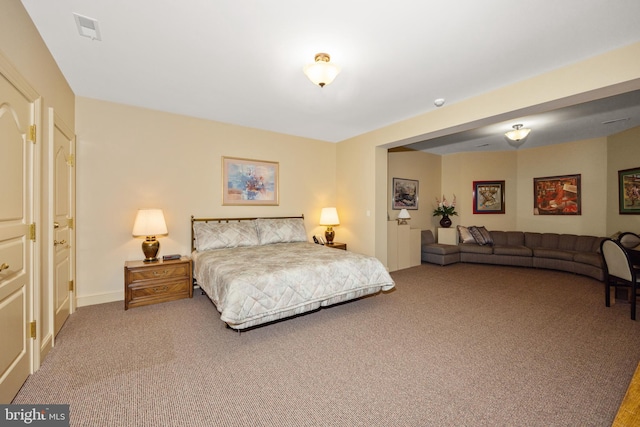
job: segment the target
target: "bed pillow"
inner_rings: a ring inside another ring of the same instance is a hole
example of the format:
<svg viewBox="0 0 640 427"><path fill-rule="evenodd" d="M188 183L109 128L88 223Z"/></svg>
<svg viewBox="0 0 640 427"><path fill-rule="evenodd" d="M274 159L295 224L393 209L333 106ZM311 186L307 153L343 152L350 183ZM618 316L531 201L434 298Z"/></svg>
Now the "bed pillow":
<svg viewBox="0 0 640 427"><path fill-rule="evenodd" d="M471 234L476 242L480 245L493 245L493 240L488 230L484 226L478 227L472 226L467 228Z"/></svg>
<svg viewBox="0 0 640 427"><path fill-rule="evenodd" d="M278 243L302 242L308 240L303 218L292 218L266 219L260 218L256 220L256 227L260 245Z"/></svg>
<svg viewBox="0 0 640 427"><path fill-rule="evenodd" d="M467 227L458 225L457 227L460 238L460 243L474 243L475 241L474 237L473 236L469 231Z"/></svg>
<svg viewBox="0 0 640 427"><path fill-rule="evenodd" d="M255 221L241 221L237 222L224 223L210 222L194 222L195 250L202 251L216 249L258 245L259 241L256 229Z"/></svg>

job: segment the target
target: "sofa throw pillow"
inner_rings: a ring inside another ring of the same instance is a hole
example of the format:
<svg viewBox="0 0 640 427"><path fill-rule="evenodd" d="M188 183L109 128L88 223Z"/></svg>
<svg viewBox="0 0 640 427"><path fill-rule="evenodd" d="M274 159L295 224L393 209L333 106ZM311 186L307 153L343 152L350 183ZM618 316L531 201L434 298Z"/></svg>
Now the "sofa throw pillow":
<svg viewBox="0 0 640 427"><path fill-rule="evenodd" d="M308 240L303 218L291 218L263 219L261 218L256 220L256 226L258 233L259 240L261 245L276 243L303 242Z"/></svg>
<svg viewBox="0 0 640 427"><path fill-rule="evenodd" d="M259 244L258 236L255 225L255 221L242 221L238 222L223 223L213 222L197 222L193 224L195 241L195 249L198 251L246 246L251 246Z"/></svg>
<svg viewBox="0 0 640 427"><path fill-rule="evenodd" d="M467 229L473 237L476 243L480 245L492 245L493 241L490 234L487 229L483 226L480 227L472 226Z"/></svg>
<svg viewBox="0 0 640 427"><path fill-rule="evenodd" d="M480 226L482 227L477 227L483 237L485 244L489 245L493 245L493 243L494 243L490 233L484 226Z"/></svg>
<svg viewBox="0 0 640 427"><path fill-rule="evenodd" d="M473 236L469 231L467 227L458 225L457 227L459 235L460 243L474 243L475 241L474 237Z"/></svg>

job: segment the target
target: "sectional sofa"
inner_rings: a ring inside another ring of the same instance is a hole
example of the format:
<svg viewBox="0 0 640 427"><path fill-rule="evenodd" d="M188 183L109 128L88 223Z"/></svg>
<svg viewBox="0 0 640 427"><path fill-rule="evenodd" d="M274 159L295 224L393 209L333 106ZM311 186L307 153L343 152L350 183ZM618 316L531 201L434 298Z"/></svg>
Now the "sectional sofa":
<svg viewBox="0 0 640 427"><path fill-rule="evenodd" d="M511 231L490 231L484 230L485 239L479 238L478 240L465 238L459 245L437 244L431 230L422 230L422 236L421 257L422 261L441 265L446 265L458 262L464 262L529 267L560 270L583 275L602 281L604 277L604 266L602 257L599 251L600 243L604 238L584 235Z"/></svg>

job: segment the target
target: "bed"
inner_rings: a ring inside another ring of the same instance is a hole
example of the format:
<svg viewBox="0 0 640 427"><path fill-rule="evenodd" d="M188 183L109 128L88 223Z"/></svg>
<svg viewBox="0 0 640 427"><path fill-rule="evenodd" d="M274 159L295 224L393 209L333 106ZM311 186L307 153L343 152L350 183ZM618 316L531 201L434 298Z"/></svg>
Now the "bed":
<svg viewBox="0 0 640 427"><path fill-rule="evenodd" d="M309 242L304 225L304 217L246 218L195 218L191 216L192 242L192 257L194 265L194 280L213 302L220 313L221 320L231 328L240 330L304 313L334 304L393 289L395 285L382 263L374 257L327 247Z"/></svg>

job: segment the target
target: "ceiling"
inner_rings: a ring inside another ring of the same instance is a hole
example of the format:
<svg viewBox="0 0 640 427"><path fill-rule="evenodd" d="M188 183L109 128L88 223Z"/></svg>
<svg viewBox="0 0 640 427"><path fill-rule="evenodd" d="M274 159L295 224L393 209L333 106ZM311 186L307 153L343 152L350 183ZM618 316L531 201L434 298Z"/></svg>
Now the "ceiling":
<svg viewBox="0 0 640 427"><path fill-rule="evenodd" d="M440 137L407 145L409 148L442 155L460 152L512 150L516 149L508 144L504 134L516 124L532 129L521 148L530 148L561 143L609 136L640 125L640 90L638 90L579 104L522 117Z"/></svg>
<svg viewBox="0 0 640 427"><path fill-rule="evenodd" d="M332 142L337 142L433 110L435 99L444 98L447 105L640 41L640 2L636 0L531 0L514 2L510 0L459 0L455 2L420 0L375 1L329 0L316 5L298 0L185 0L179 1L161 0L21 0L76 95ZM599 102L522 118L520 122L533 129L526 146L603 136L640 125L640 93L635 92ZM457 151L511 149L501 135L515 123L509 121L411 146L441 154ZM326 52L343 69L333 83L323 88L313 85L301 71L317 52ZM79 35L73 12L98 21L101 41ZM597 123L629 117L608 125Z"/></svg>

